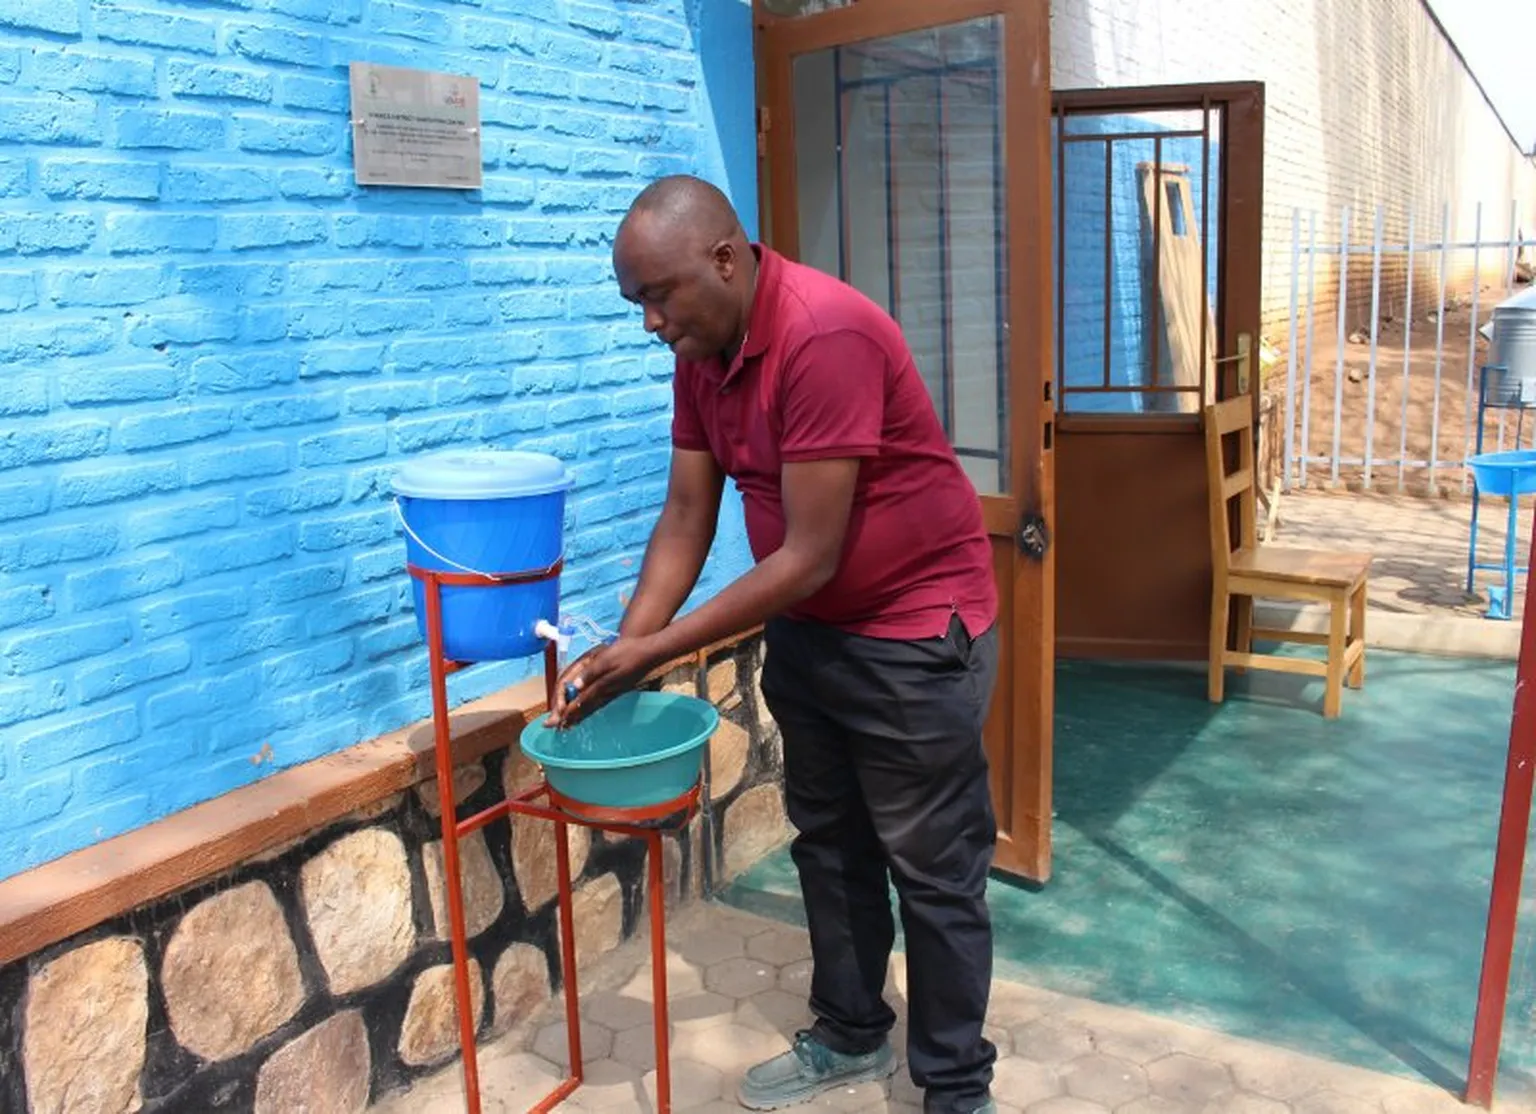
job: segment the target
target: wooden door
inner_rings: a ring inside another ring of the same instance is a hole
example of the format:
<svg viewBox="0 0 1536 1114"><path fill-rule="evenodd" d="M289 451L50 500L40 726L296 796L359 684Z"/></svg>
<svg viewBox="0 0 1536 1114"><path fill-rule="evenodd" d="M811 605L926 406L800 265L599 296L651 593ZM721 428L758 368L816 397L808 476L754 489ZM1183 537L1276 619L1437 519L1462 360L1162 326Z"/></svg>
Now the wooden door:
<svg viewBox="0 0 1536 1114"><path fill-rule="evenodd" d="M786 255L838 275L884 305L902 325L949 437L979 493L990 534L1001 601L999 679L986 733L1000 833L996 861L999 870L1042 882L1050 876L1053 625L1051 323L1048 0L759 0L757 16L765 238Z"/></svg>
<svg viewBox="0 0 1536 1114"><path fill-rule="evenodd" d="M1057 651L1062 657L1203 659L1207 653L1211 569L1201 408L1205 402L1259 389L1257 357L1260 316L1263 152L1263 86L1239 84L1055 92L1053 99L1052 141L1057 393Z"/></svg>

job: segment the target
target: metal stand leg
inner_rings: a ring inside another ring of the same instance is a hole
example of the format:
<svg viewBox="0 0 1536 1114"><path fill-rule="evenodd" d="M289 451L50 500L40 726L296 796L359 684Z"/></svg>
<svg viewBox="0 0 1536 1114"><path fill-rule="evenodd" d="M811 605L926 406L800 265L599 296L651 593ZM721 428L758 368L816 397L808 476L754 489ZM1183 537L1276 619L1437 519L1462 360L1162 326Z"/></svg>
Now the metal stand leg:
<svg viewBox="0 0 1536 1114"><path fill-rule="evenodd" d="M653 971L653 1012L657 1073L657 1114L670 1114L671 1095L666 955L665 942L663 852L660 832L648 833L648 871L649 877L648 898L650 910L651 952Z"/></svg>
<svg viewBox="0 0 1536 1114"><path fill-rule="evenodd" d="M1512 491L1508 499L1508 506L1503 568L1503 586L1498 588L1490 587L1488 617L1504 620L1510 619L1512 615L1516 573L1516 534L1518 526L1518 495Z"/></svg>
<svg viewBox="0 0 1536 1114"><path fill-rule="evenodd" d="M425 591L434 722L435 752L443 843L442 859L449 912L451 942L455 979L455 992L462 1057L462 1065L467 1114L481 1114L476 1045L476 1023L469 979L466 925L460 881L459 828L453 782L452 752L446 688L447 664L443 655L440 583L429 578Z"/></svg>

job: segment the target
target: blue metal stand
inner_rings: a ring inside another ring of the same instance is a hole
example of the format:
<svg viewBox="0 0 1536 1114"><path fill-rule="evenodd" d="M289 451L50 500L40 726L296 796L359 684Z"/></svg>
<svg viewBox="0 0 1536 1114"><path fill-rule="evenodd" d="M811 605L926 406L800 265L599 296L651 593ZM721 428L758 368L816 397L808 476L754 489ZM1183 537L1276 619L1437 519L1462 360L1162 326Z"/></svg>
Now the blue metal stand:
<svg viewBox="0 0 1536 1114"><path fill-rule="evenodd" d="M1528 568L1516 565L1516 545L1520 489L1517 485L1510 490L1507 499L1507 521L1503 560L1497 563L1478 563L1477 558L1477 542L1481 488L1474 477L1472 499L1466 591L1473 593L1476 570L1502 571L1504 583L1488 585L1489 604L1484 616L1491 619L1508 620L1512 617L1513 596L1517 577L1526 575ZM1508 369L1502 365L1485 365L1480 368L1476 442L1476 456L1483 456L1485 414L1487 410L1515 410L1518 418L1513 447L1520 449L1524 411L1536 407L1536 400L1526 401L1517 384L1512 391L1507 379ZM1489 398L1490 373L1496 373L1493 380L1494 396Z"/></svg>

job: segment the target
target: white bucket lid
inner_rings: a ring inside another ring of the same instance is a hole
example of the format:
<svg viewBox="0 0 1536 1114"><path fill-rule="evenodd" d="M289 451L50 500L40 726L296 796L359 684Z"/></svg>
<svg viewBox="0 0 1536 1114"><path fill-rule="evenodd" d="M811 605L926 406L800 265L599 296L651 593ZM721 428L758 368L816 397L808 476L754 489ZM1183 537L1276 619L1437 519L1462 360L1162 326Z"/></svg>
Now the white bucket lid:
<svg viewBox="0 0 1536 1114"><path fill-rule="evenodd" d="M396 494L412 498L447 500L485 500L539 496L566 490L572 486L573 478L560 460L548 454L518 451L483 449L451 449L425 455L405 464L394 477L392 486Z"/></svg>

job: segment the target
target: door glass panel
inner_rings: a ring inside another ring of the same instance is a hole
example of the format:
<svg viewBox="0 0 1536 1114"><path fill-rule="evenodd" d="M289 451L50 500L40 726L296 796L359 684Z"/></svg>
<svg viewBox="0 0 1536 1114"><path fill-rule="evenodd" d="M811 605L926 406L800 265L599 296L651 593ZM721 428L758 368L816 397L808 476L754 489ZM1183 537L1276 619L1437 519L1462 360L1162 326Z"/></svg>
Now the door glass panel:
<svg viewBox="0 0 1536 1114"><path fill-rule="evenodd" d="M1058 392L1064 412L1132 414L1194 413L1214 398L1216 357L1220 354L1214 306L1219 305L1219 200L1222 176L1220 107L1073 114L1053 122L1053 253L1056 263Z"/></svg>
<svg viewBox="0 0 1536 1114"><path fill-rule="evenodd" d="M1001 18L989 17L797 56L794 60L793 89L800 260L843 278L885 308L901 325L947 435L980 494L1004 494L1008 488L1007 287Z"/></svg>

